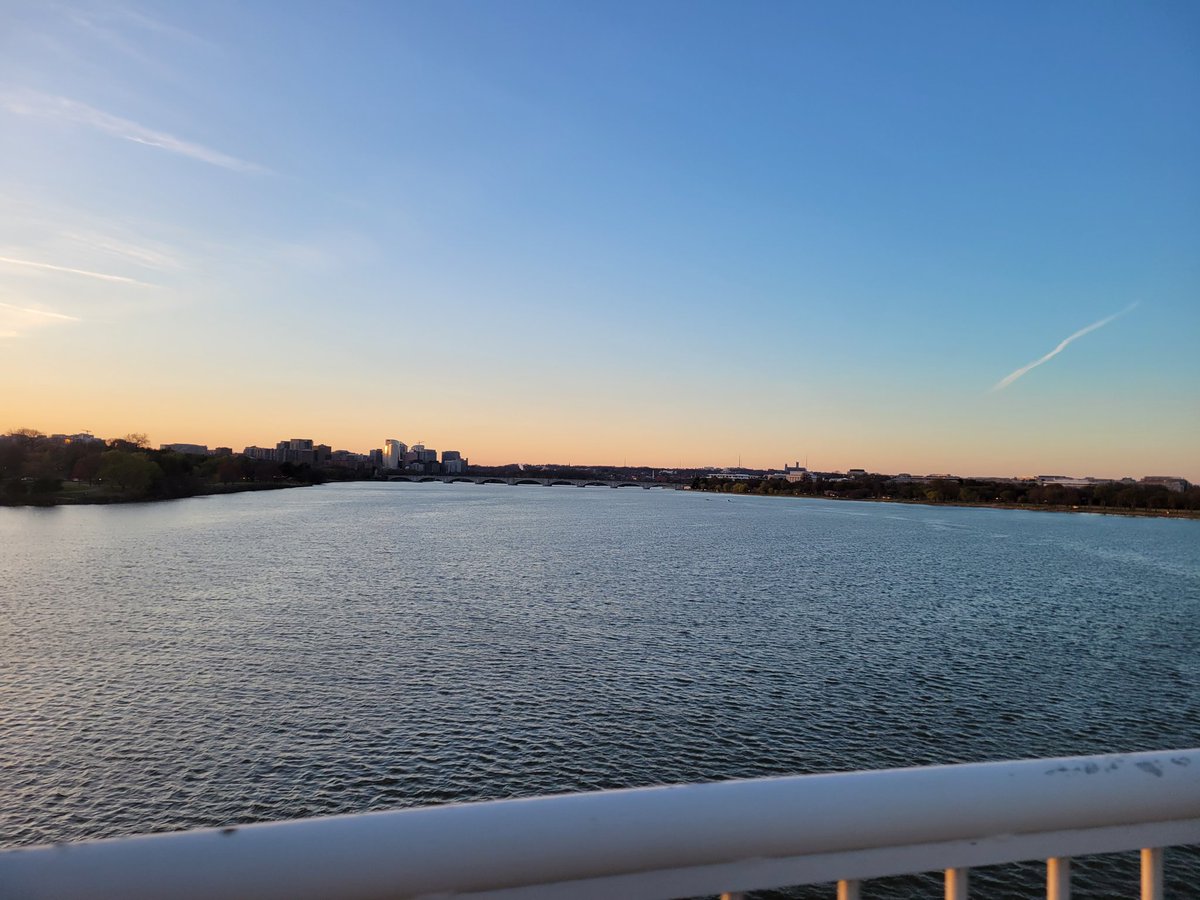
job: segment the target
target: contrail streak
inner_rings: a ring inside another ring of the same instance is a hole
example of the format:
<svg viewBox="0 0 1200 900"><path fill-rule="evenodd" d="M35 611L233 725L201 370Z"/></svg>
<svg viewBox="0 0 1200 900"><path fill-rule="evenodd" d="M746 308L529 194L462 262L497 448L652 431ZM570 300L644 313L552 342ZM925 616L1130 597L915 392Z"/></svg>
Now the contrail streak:
<svg viewBox="0 0 1200 900"><path fill-rule="evenodd" d="M150 286L145 283L129 277L108 274L38 262L0 256L0 263L14 265L23 266L84 276L112 282Z"/></svg>
<svg viewBox="0 0 1200 900"><path fill-rule="evenodd" d="M0 308L10 310L31 316L38 316L55 319L69 321L79 321L77 317L49 311L17 306L15 305L0 302Z"/></svg>
<svg viewBox="0 0 1200 900"><path fill-rule="evenodd" d="M1060 353L1071 343L1081 337L1106 325L1123 316L1139 305L1135 302L1118 313L1108 316L1077 331L1063 340L1051 351L1040 358L1016 370L1003 378L991 388L991 392L1000 391L1007 387L1030 371L1051 359Z"/></svg>
<svg viewBox="0 0 1200 900"><path fill-rule="evenodd" d="M0 339L17 338L28 330L64 322L76 322L80 320L76 317L43 309L38 309L0 302Z"/></svg>

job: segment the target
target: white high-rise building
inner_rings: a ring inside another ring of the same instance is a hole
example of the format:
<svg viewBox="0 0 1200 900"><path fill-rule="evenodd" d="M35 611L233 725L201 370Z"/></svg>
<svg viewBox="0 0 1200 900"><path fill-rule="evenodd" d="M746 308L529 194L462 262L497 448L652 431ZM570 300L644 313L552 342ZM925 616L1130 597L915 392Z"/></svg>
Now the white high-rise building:
<svg viewBox="0 0 1200 900"><path fill-rule="evenodd" d="M393 469L400 468L404 455L408 450L407 445L400 441L395 439L386 439L383 457L383 467Z"/></svg>

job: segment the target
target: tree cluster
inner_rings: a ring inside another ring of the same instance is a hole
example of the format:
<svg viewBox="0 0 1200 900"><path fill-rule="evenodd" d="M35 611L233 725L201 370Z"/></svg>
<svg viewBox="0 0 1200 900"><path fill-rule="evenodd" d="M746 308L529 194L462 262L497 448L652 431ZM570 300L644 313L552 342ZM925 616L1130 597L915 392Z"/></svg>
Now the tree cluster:
<svg viewBox="0 0 1200 900"><path fill-rule="evenodd" d="M257 485L317 483L324 480L322 473L305 464L278 463L237 456L207 457L150 448L145 435L135 434L107 441L61 441L29 429L17 429L0 437L0 503L15 505L49 505L61 502L106 502L120 500L169 499Z"/></svg>
<svg viewBox="0 0 1200 900"><path fill-rule="evenodd" d="M1175 493L1160 485L1106 483L1077 487L1053 484L1040 485L1034 481L1009 482L974 479L938 479L927 481L897 481L889 476L871 474L856 478L837 478L807 477L801 481L789 482L781 477L764 477L738 480L697 476L692 483L693 489L738 494L810 496L868 500L901 500L924 503L940 503L1162 511L1200 511L1200 485Z"/></svg>

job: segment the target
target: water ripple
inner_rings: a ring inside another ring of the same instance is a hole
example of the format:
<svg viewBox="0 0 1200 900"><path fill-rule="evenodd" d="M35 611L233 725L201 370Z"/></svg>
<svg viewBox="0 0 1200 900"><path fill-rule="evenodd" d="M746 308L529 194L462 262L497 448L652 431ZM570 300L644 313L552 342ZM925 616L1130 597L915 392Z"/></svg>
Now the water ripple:
<svg viewBox="0 0 1200 900"><path fill-rule="evenodd" d="M722 502L687 493L492 486L360 484L109 508L0 511L0 846L552 792L945 762L1193 746L1199 743L1200 523L909 507L753 498ZM1079 862L1075 897L1099 897L1134 889L1136 861L1125 855ZM984 896L1038 896L1039 869L1021 865L977 872ZM1168 879L1182 897L1200 880L1195 853L1171 852ZM873 882L871 897L908 897L932 890L928 876Z"/></svg>

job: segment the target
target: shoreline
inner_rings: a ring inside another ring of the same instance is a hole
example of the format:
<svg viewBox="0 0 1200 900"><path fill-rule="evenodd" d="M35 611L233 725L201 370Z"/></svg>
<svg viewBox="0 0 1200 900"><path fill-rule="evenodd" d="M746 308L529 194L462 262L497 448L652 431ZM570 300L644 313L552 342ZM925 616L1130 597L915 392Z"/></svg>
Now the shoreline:
<svg viewBox="0 0 1200 900"><path fill-rule="evenodd" d="M287 489L313 486L307 482L280 483L274 482L253 482L242 484L209 485L194 493L169 497L134 497L83 492L75 495L59 493L46 498L44 502L25 502L15 503L0 500L0 508L48 508L64 506L113 505L140 503L157 503L211 496Z"/></svg>
<svg viewBox="0 0 1200 900"><path fill-rule="evenodd" d="M1125 509L1114 507L1080 506L1076 505L1044 505L986 502L975 503L950 501L935 503L900 499L864 498L864 502L890 503L921 506L934 508L944 506L964 508L982 508L1002 510L1045 512L1074 513L1136 517L1183 519L1200 519L1200 510ZM827 499L850 499L848 498L823 498Z"/></svg>
<svg viewBox="0 0 1200 900"><path fill-rule="evenodd" d="M702 488L687 488L693 492L746 497L774 497L790 499L890 504L918 506L927 508L950 507L969 509L989 509L1019 511L1106 515L1143 518L1185 519L1195 521L1200 520L1200 510L1130 509L1091 506L1026 504L987 502L973 502L951 501L936 502L891 498L855 498L782 493L776 494L758 494L754 493L736 494L726 491L719 491Z"/></svg>
<svg viewBox="0 0 1200 900"><path fill-rule="evenodd" d="M701 488L681 484L675 487L698 493L733 496L907 505L928 508L950 507L968 509L987 509L1034 512L1087 514L1143 518L1179 519L1200 521L1200 510L1132 509L1114 507L949 501L933 502L908 499L875 497L857 498L784 493L768 494L751 493L735 494L731 492ZM154 503L202 497L306 487L314 486L309 482L254 482L209 485L195 493L172 497L132 497L83 492L75 495L59 493L41 502L12 503L0 499L0 508L47 508L63 506L112 505L135 503Z"/></svg>

